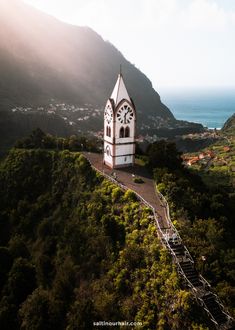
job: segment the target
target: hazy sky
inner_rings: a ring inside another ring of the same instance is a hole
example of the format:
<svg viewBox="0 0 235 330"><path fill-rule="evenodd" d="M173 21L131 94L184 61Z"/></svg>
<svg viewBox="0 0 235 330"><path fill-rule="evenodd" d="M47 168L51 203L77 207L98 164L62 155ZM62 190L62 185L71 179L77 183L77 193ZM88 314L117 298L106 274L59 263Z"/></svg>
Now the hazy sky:
<svg viewBox="0 0 235 330"><path fill-rule="evenodd" d="M78 25L91 27L106 40L108 40L118 48L126 58L148 76L157 90L165 87L198 86L208 86L235 87L235 0L24 0L27 2L67 22Z"/></svg>

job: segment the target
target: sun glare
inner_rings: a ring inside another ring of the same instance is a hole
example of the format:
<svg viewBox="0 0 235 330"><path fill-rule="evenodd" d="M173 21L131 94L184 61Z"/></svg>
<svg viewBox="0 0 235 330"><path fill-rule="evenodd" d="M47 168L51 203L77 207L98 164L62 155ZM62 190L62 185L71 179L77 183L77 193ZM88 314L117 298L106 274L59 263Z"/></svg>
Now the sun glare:
<svg viewBox="0 0 235 330"><path fill-rule="evenodd" d="M164 86L168 84L186 86L190 85L194 86L201 85L201 80L207 85L234 85L235 81L234 67L233 63L235 54L234 40L235 12L234 7L229 6L227 1L223 0L228 5L223 5L222 0L137 0L121 0L117 1L113 0L22 0L65 22L80 26L88 26L117 47L126 58L147 74L156 89L160 85ZM217 47L220 43L224 47Z"/></svg>
<svg viewBox="0 0 235 330"><path fill-rule="evenodd" d="M64 1L48 0L50 1L42 0L25 0L23 1L35 7L68 23L79 25L89 25L89 17L87 16L87 12L91 12L91 6L85 1L76 1L74 0ZM86 9L89 5L89 10Z"/></svg>

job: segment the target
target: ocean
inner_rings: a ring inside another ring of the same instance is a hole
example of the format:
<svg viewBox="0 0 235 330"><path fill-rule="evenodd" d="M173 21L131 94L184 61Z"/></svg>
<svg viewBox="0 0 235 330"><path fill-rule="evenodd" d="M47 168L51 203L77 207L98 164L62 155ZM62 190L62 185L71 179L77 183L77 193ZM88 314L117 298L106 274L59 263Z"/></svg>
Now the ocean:
<svg viewBox="0 0 235 330"><path fill-rule="evenodd" d="M235 88L233 89L206 89L202 90L198 89L187 89L183 90L179 89L172 90L168 89L160 89L160 94L162 102L169 108L176 118L176 119L189 121L191 122L200 123L204 126L210 128L214 128L221 129L226 120L235 112Z"/></svg>

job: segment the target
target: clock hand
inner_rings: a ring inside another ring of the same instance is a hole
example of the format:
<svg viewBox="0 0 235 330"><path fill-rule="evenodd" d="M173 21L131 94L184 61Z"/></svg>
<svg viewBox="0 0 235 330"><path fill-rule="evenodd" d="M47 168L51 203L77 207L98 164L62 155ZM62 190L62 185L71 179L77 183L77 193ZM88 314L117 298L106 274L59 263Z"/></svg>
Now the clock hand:
<svg viewBox="0 0 235 330"><path fill-rule="evenodd" d="M126 125L126 117L129 110L124 114L124 122Z"/></svg>
<svg viewBox="0 0 235 330"><path fill-rule="evenodd" d="M126 117L129 112L130 112L130 108L129 110L128 108L124 115L124 122L126 125Z"/></svg>

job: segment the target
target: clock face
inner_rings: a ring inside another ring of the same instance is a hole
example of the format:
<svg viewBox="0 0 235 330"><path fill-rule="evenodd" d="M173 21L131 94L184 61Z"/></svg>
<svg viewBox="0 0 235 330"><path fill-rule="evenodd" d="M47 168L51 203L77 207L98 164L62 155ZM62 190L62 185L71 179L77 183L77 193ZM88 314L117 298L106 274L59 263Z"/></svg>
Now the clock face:
<svg viewBox="0 0 235 330"><path fill-rule="evenodd" d="M110 124L110 121L111 123L113 117L113 113L111 108L110 105L108 105L105 110L104 116L108 124Z"/></svg>
<svg viewBox="0 0 235 330"><path fill-rule="evenodd" d="M117 119L123 124L129 124L132 120L134 116L134 113L132 108L128 105L125 105L123 106L118 110L117 115Z"/></svg>

